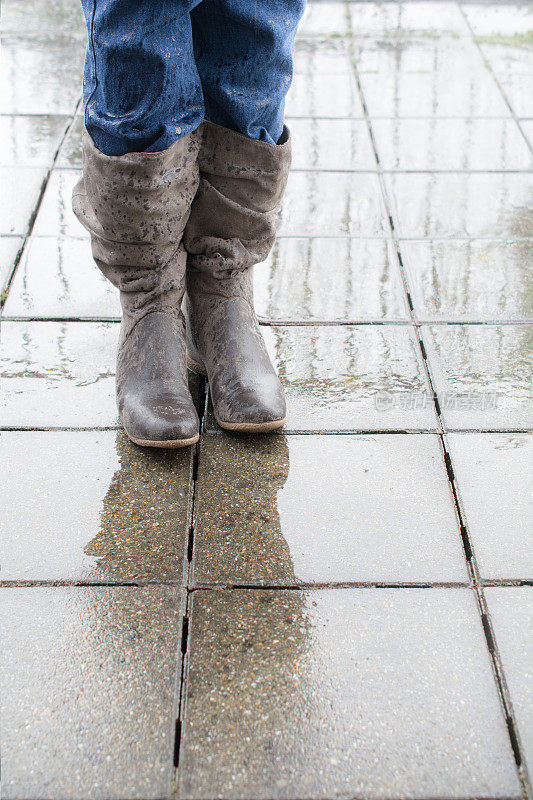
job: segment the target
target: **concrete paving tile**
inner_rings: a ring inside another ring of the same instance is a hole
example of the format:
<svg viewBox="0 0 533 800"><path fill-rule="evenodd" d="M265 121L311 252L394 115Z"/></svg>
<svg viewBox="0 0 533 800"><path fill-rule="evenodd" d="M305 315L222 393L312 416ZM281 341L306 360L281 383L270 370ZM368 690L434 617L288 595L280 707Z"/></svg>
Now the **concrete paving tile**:
<svg viewBox="0 0 533 800"><path fill-rule="evenodd" d="M481 576L488 579L533 579L533 555L532 540L533 498L530 493L533 482L533 437L527 434L483 433L460 433L447 436L455 478L468 529L474 548Z"/></svg>
<svg viewBox="0 0 533 800"><path fill-rule="evenodd" d="M54 34L66 32L85 33L85 28L81 5L70 0L42 0L32 5L31 14L28 13L28 5L27 0L2 0L2 34L8 34L15 33L23 35L47 32Z"/></svg>
<svg viewBox="0 0 533 800"><path fill-rule="evenodd" d="M533 628L533 593L531 587L486 588L486 597L506 678L508 685L521 740L530 772L533 766L533 684L532 679L533 647L530 633Z"/></svg>
<svg viewBox="0 0 533 800"><path fill-rule="evenodd" d="M164 451L135 447L121 431L1 432L0 439L4 459L2 471L4 483L0 527L3 549L0 578L12 581L81 581L99 582L122 581L182 581L186 544L192 450Z"/></svg>
<svg viewBox="0 0 533 800"><path fill-rule="evenodd" d="M520 797L520 788L474 597L469 589L332 589L308 591L195 591L190 634L191 657L188 675L186 714L182 742L179 794L180 798L319 798Z"/></svg>
<svg viewBox="0 0 533 800"><path fill-rule="evenodd" d="M295 74L289 91L286 98L286 115L290 117L345 117L363 119L364 113L354 75L350 72L335 75L315 73L311 75Z"/></svg>
<svg viewBox="0 0 533 800"><path fill-rule="evenodd" d="M41 34L37 35L5 36L2 41L3 70L0 80L0 93L2 97L2 112L18 114L72 114L81 95L81 82L85 50L86 36L73 33L60 35L56 33L51 35ZM28 81L28 74L33 77Z"/></svg>
<svg viewBox="0 0 533 800"><path fill-rule="evenodd" d="M374 35L379 34L392 38L401 36L425 33L441 36L452 34L464 36L469 34L469 29L456 3L450 2L417 2L355 2L348 5L352 29L356 35Z"/></svg>
<svg viewBox="0 0 533 800"><path fill-rule="evenodd" d="M73 168L78 170L82 170L82 135L84 127L84 120L83 116L76 116L73 124L67 135L58 155L57 167L63 169Z"/></svg>
<svg viewBox="0 0 533 800"><path fill-rule="evenodd" d="M409 319L394 243L390 241L373 239L337 238L278 238L266 262L256 268L254 273L256 308L259 315L270 320L322 320Z"/></svg>
<svg viewBox="0 0 533 800"><path fill-rule="evenodd" d="M521 38L489 37L480 40L482 50L496 76L504 95L510 104L515 114L519 117L533 117L533 101L531 97L531 87L533 80L533 51L531 31L527 34L524 28L524 37L528 38L529 47L522 46ZM512 43L517 42L516 46Z"/></svg>
<svg viewBox="0 0 533 800"><path fill-rule="evenodd" d="M369 173L353 174L338 172L299 171L290 174L282 206L280 227L278 233L283 236L314 236L349 235L367 237L389 235L390 231L377 174Z"/></svg>
<svg viewBox="0 0 533 800"><path fill-rule="evenodd" d="M240 438L210 434L202 440L195 507L194 581L201 584L255 584L286 585L303 583L469 581L452 498L439 442L436 435L322 436L281 436ZM431 496L431 507L425 502Z"/></svg>
<svg viewBox="0 0 533 800"><path fill-rule="evenodd" d="M41 798L103 800L169 797L172 778L172 757L176 704L176 673L179 662L182 603L179 590L163 587L32 587L0 589L2 640L2 796L5 800L23 797Z"/></svg>
<svg viewBox="0 0 533 800"><path fill-rule="evenodd" d="M423 326L422 334L428 356L430 369L445 423L449 428L484 429L505 430L530 427L533 423L533 392L531 382L531 364L532 354L531 343L532 327L527 325L450 325L446 326Z"/></svg>
<svg viewBox="0 0 533 800"><path fill-rule="evenodd" d="M429 31L424 34L376 35L359 35L359 31L355 29L352 44L358 72L363 73L367 72L374 73L393 82L398 80L399 76L408 73L424 73L431 74L436 85L442 81L438 74L444 70L449 80L456 87L457 81L464 80L467 73L472 80L472 73L479 81L486 72L483 59L476 44L469 38L459 37L455 35L434 35ZM438 19L435 14L435 4L431 3L433 18ZM377 4L371 3L368 7L375 8Z"/></svg>
<svg viewBox="0 0 533 800"><path fill-rule="evenodd" d="M512 37L517 34L525 35L527 31L533 29L533 12L529 3L496 3L466 3L461 6L475 34L480 36L499 37Z"/></svg>
<svg viewBox="0 0 533 800"><path fill-rule="evenodd" d="M68 117L63 116L37 115L9 115L0 117L0 162L2 166L43 166L50 167L62 136L68 124Z"/></svg>
<svg viewBox="0 0 533 800"><path fill-rule="evenodd" d="M2 326L2 342L0 364L3 401L0 407L0 423L4 426L37 427L71 427L110 426L117 424L114 383L116 346L118 341L119 325L111 323L95 323L13 322L3 321Z"/></svg>
<svg viewBox="0 0 533 800"><path fill-rule="evenodd" d="M436 420L433 402L428 388L412 330L408 326L379 325L325 326L270 326L262 329L269 352L277 369L286 393L288 409L286 427L289 431L434 429ZM208 430L217 428L213 415L209 412L206 422Z"/></svg>
<svg viewBox="0 0 533 800"><path fill-rule="evenodd" d="M34 227L34 234L40 236L89 238L89 234L73 214L71 203L72 191L79 178L79 172L72 170L54 170L50 177Z"/></svg>
<svg viewBox="0 0 533 800"><path fill-rule="evenodd" d="M399 226L399 237L414 238L440 237L461 238L516 239L533 237L533 197L531 191L531 179L527 174L497 173L457 173L443 174L435 173L405 174L387 174L385 180Z"/></svg>
<svg viewBox="0 0 533 800"><path fill-rule="evenodd" d="M22 167L0 167L0 181L2 188L0 235L23 235L27 232L30 220L35 209L46 175L46 169L38 167Z"/></svg>
<svg viewBox="0 0 533 800"><path fill-rule="evenodd" d="M376 74L364 72L360 74L361 83L366 104L371 117L399 118L438 117L443 118L451 117L468 118L509 117L509 110L490 72L483 67L466 73L461 82L452 82L444 69L434 73L424 72L406 72L394 73L391 79L388 74Z"/></svg>
<svg viewBox="0 0 533 800"><path fill-rule="evenodd" d="M104 277L93 261L89 242L85 239L42 237L32 237L16 272L4 310L3 317L54 318L120 319L121 310L118 292Z"/></svg>
<svg viewBox="0 0 533 800"><path fill-rule="evenodd" d="M375 170L377 166L366 122L362 120L328 119L287 119L287 123L291 130L293 141L293 150L292 169L353 170Z"/></svg>
<svg viewBox="0 0 533 800"><path fill-rule="evenodd" d="M298 29L299 38L311 35L328 36L340 36L348 34L348 16L346 3L338 0L328 0L325 2L307 4L304 14Z"/></svg>
<svg viewBox="0 0 533 800"><path fill-rule="evenodd" d="M519 120L520 126L531 148L533 148L533 120Z"/></svg>
<svg viewBox="0 0 533 800"><path fill-rule="evenodd" d="M533 165L533 156L514 120L510 119L432 119L375 120L372 126L381 165L385 170L510 170L531 169Z"/></svg>
<svg viewBox="0 0 533 800"><path fill-rule="evenodd" d="M10 277L15 259L23 243L23 238L19 236L0 236L0 291L3 291L7 281Z"/></svg>
<svg viewBox="0 0 533 800"><path fill-rule="evenodd" d="M513 241L493 242L487 240L434 241L400 241L400 247L411 289L411 294L418 318L423 320L474 321L533 319L533 300L531 268L533 261L533 241Z"/></svg>
<svg viewBox="0 0 533 800"><path fill-rule="evenodd" d="M303 38L297 37L295 42L294 61L293 68L294 74L315 75L340 75L350 73L352 69L348 40L344 38Z"/></svg>

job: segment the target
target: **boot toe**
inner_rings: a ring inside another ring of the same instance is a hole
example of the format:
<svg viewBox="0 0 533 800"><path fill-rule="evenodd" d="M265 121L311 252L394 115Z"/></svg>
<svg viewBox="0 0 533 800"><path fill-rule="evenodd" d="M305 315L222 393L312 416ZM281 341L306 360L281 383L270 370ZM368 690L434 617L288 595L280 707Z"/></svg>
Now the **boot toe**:
<svg viewBox="0 0 533 800"><path fill-rule="evenodd" d="M124 399L121 411L121 420L128 437L137 444L156 447L177 447L189 445L199 440L199 423L197 413L192 402L184 403L184 399L170 393L151 394L147 393L143 396L137 396Z"/></svg>
<svg viewBox="0 0 533 800"><path fill-rule="evenodd" d="M252 384L235 386L229 391L227 386L223 398L218 401L213 397L215 415L219 424L225 429L246 432L264 432L280 428L284 424L286 415L286 405L283 390L277 376L266 376Z"/></svg>

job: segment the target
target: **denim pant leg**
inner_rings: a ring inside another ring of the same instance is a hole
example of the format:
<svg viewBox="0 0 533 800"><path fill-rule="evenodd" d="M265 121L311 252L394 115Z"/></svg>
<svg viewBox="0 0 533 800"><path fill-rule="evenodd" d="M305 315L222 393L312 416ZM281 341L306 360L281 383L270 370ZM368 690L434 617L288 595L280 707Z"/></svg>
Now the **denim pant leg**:
<svg viewBox="0 0 533 800"><path fill-rule="evenodd" d="M129 152L149 152L165 150L178 139L198 127L204 117L204 109L201 84L194 60L190 12L198 0L81 0L87 26L88 39L83 86L86 128L95 145L106 155L119 156Z"/></svg>
<svg viewBox="0 0 533 800"><path fill-rule="evenodd" d="M283 128L285 97L292 79L294 41L298 25L305 7L305 0L204 0L191 11L195 60L202 84L206 118L212 122L240 132L252 138L274 144L278 142Z"/></svg>

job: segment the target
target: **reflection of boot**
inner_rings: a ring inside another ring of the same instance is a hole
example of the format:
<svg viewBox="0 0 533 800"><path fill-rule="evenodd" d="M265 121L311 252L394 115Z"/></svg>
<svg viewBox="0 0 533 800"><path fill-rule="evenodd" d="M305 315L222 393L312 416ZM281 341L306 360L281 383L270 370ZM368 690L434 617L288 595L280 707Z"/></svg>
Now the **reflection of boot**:
<svg viewBox="0 0 533 800"><path fill-rule="evenodd" d="M99 533L83 548L86 554L96 558L95 573L103 580L147 580L152 579L173 580L181 578L182 561L184 556L185 523L188 499L187 489L190 458L187 452L179 453L156 450L140 450L132 445L121 430L116 437L116 450L120 466L113 476L103 502Z"/></svg>
<svg viewBox="0 0 533 800"><path fill-rule="evenodd" d="M291 147L287 127L278 146L255 140L220 126L205 121L199 158L200 183L184 236L184 244L188 253L187 270L187 344L190 367L208 376L215 415L221 427L231 430L250 432L263 432L281 427L285 420L285 402L281 386L267 353L253 308L252 267L266 257L274 240L276 215L286 183L291 157Z"/></svg>
<svg viewBox="0 0 533 800"><path fill-rule="evenodd" d="M268 437L247 437L209 436L201 452L198 501L199 517L198 523L199 533L195 542L195 580L200 582L259 584L295 584L293 561L290 550L282 531L277 504L277 494L283 487L289 475L289 451L285 435Z"/></svg>
<svg viewBox="0 0 533 800"><path fill-rule="evenodd" d="M183 316L180 309L184 291L185 253L180 241L198 183L197 156L201 132L196 131L178 140L164 152L132 153L117 157L106 156L96 148L86 132L83 139L83 175L73 192L73 208L80 221L91 233L93 255L97 264L107 278L119 288L123 312L117 369L117 400L122 423L130 439L138 444L160 447L180 447L198 440L198 419L187 385Z"/></svg>

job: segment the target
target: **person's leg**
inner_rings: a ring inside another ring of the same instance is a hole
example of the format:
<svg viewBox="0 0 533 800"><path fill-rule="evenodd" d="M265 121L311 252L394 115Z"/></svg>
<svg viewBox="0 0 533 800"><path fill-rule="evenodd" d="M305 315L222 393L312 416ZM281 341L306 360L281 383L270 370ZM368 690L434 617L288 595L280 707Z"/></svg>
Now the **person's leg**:
<svg viewBox="0 0 533 800"><path fill-rule="evenodd" d="M94 144L106 155L119 156L131 152L152 152L165 150L175 141L198 127L204 116L202 90L194 60L190 12L199 0L85 0L81 0L87 27L88 36L83 85L83 94L86 128Z"/></svg>
<svg viewBox="0 0 533 800"><path fill-rule="evenodd" d="M251 138L274 144L278 142L283 130L284 100L292 79L294 39L305 5L305 0L204 0L191 11L195 60L202 83L206 120L239 132Z"/></svg>
<svg viewBox="0 0 533 800"><path fill-rule="evenodd" d="M83 139L83 174L73 192L73 210L91 235L93 257L104 275L119 289L123 313L116 376L118 409L125 432L137 444L176 448L198 440L198 418L187 384L185 325L181 307L185 286L186 254L181 240L199 180L197 158L201 138L199 104L201 89L192 58L189 12L190 2L183 0L83 0L88 22L89 44L85 81L86 129Z"/></svg>
<svg viewBox="0 0 533 800"><path fill-rule="evenodd" d="M197 65L201 76L208 120L204 122L199 160L200 182L183 238L187 254L187 344L190 366L208 375L215 415L220 425L230 430L257 432L278 429L285 421L285 402L281 386L267 353L253 308L252 267L266 258L274 240L276 218L290 168L291 148L289 133L283 126L284 97L290 83L294 34L304 6L303 0L205 0L192 14Z"/></svg>

